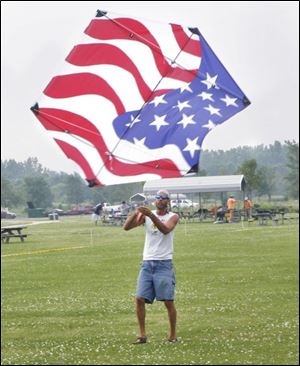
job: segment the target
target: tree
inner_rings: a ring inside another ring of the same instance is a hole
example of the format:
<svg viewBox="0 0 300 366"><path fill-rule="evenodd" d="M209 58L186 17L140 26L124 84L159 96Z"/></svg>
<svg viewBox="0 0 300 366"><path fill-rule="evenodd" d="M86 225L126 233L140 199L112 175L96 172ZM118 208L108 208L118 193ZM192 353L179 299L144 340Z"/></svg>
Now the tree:
<svg viewBox="0 0 300 366"><path fill-rule="evenodd" d="M271 168L264 166L262 167L261 167L257 170L257 174L259 178L258 181L257 193L259 196L264 194L268 195L269 202L271 199L272 193L274 192L275 184L275 173L274 168Z"/></svg>
<svg viewBox="0 0 300 366"><path fill-rule="evenodd" d="M1 176L3 176L8 179L13 181L20 178L24 172L21 166L21 163L17 163L14 159L11 159L7 160L1 161Z"/></svg>
<svg viewBox="0 0 300 366"><path fill-rule="evenodd" d="M22 163L25 174L26 175L31 175L29 176L38 175L42 175L47 173L49 171L41 165L36 157L30 157L23 163Z"/></svg>
<svg viewBox="0 0 300 366"><path fill-rule="evenodd" d="M42 175L46 174L50 171L44 167L39 163L37 158L30 157L26 161L22 162L17 162L13 159L1 161L1 174L7 178L14 181L21 179L25 176L31 176Z"/></svg>
<svg viewBox="0 0 300 366"><path fill-rule="evenodd" d="M40 176L36 176L34 177L25 177L24 182L26 198L27 201L31 201L35 207L42 208L50 207L52 204L53 196L49 185L47 181L44 177Z"/></svg>
<svg viewBox="0 0 300 366"><path fill-rule="evenodd" d="M22 203L22 197L20 193L13 183L9 180L5 178L1 177L1 206L4 207L11 207L16 206L21 203Z"/></svg>
<svg viewBox="0 0 300 366"><path fill-rule="evenodd" d="M197 172L197 176L207 176L207 171L204 169L199 169L198 174Z"/></svg>
<svg viewBox="0 0 300 366"><path fill-rule="evenodd" d="M78 204L83 202L85 198L85 190L87 189L85 184L82 178L76 173L72 174L74 175L68 175L66 178L65 186L66 196L68 203L73 204Z"/></svg>
<svg viewBox="0 0 300 366"><path fill-rule="evenodd" d="M287 181L287 193L293 198L298 199L299 197L299 143L297 143L293 140L294 141L285 141L286 145L287 143L288 151L287 156L288 160L287 167L289 171L285 178Z"/></svg>
<svg viewBox="0 0 300 366"><path fill-rule="evenodd" d="M257 189L259 187L259 183L261 179L260 174L257 173L257 163L255 159L251 159L243 162L243 163L238 169L236 173L239 174L243 174L245 178L246 182L246 192L247 190L249 196L252 197L252 195L253 191Z"/></svg>

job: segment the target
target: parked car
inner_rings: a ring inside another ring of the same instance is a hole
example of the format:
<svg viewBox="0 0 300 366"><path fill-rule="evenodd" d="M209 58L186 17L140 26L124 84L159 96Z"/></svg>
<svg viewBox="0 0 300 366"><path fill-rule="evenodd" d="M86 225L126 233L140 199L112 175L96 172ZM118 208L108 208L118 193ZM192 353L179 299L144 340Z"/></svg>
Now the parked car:
<svg viewBox="0 0 300 366"><path fill-rule="evenodd" d="M70 210L64 211L64 215L85 215L94 213L94 207L90 206L88 207L80 207L74 208Z"/></svg>
<svg viewBox="0 0 300 366"><path fill-rule="evenodd" d="M120 210L121 204L117 205L111 205L110 203L104 202L103 205L103 211L104 213L108 213L119 212Z"/></svg>
<svg viewBox="0 0 300 366"><path fill-rule="evenodd" d="M65 211L61 209L57 208L52 208L54 209L50 209L47 211L45 211L45 216L48 216L49 214L53 214L57 213L60 217L61 216L65 215Z"/></svg>
<svg viewBox="0 0 300 366"><path fill-rule="evenodd" d="M172 208L190 208L194 207L198 205L198 203L194 203L194 202L188 199L175 199L170 201L171 207Z"/></svg>
<svg viewBox="0 0 300 366"><path fill-rule="evenodd" d="M7 210L1 210L1 219L12 219L16 218L16 214L12 212L10 212Z"/></svg>

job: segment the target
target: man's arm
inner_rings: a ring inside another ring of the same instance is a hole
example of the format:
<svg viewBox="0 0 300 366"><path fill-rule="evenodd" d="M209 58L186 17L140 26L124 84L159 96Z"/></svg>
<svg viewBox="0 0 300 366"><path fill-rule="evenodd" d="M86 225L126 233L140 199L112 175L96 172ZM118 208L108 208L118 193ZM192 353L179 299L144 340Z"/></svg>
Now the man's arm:
<svg viewBox="0 0 300 366"><path fill-rule="evenodd" d="M177 224L179 220L179 216L176 214L171 217L166 223L164 223L155 215L152 212L149 208L145 207L139 207L138 209L144 216L148 216L156 226L158 230L162 232L163 234L167 234L169 233L174 229Z"/></svg>
<svg viewBox="0 0 300 366"><path fill-rule="evenodd" d="M145 219L144 215L140 212L139 211L135 211L132 215L128 216L123 226L123 229L126 231L130 230L145 223Z"/></svg>

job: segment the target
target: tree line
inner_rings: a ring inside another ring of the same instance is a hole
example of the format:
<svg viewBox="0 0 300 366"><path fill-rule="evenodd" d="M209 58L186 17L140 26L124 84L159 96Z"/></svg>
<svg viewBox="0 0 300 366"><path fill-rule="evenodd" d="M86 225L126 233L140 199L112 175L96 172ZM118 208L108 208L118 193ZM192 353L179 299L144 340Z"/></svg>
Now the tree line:
<svg viewBox="0 0 300 366"><path fill-rule="evenodd" d="M23 162L17 162L13 159L1 161L1 206L11 208L25 206L30 201L37 207L45 208L54 207L69 207L73 205L94 205L100 202L118 203L128 198L138 192L142 192L144 182L117 185L95 189L88 188L86 183L77 173L69 174L62 172L51 171L40 164L37 158L30 157ZM271 145L260 145L255 147L243 146L225 151L221 150L213 151L203 150L201 155L198 175L205 175L209 176L220 175L244 174L247 184L247 194L251 196L259 196L266 195L271 199L272 195L281 195L293 199L299 199L299 144L294 141L287 141L283 144L277 141Z"/></svg>

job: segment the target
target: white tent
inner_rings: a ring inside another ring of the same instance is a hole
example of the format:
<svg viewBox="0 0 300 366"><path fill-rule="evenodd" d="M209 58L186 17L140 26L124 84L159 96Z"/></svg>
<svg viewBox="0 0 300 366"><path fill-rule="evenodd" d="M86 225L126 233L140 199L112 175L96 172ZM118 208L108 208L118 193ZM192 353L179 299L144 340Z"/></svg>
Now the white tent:
<svg viewBox="0 0 300 366"><path fill-rule="evenodd" d="M189 193L216 192L225 192L244 191L246 183L243 175L229 175L227 176L210 176L196 177L176 178L172 178L149 181L144 184L143 190L145 194L152 194L156 193L160 189L167 189L170 194L175 193Z"/></svg>
<svg viewBox="0 0 300 366"><path fill-rule="evenodd" d="M144 202L146 200L146 196L142 193L137 193L135 194L129 198L129 201L132 202Z"/></svg>

